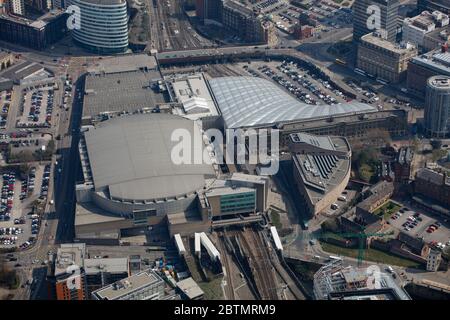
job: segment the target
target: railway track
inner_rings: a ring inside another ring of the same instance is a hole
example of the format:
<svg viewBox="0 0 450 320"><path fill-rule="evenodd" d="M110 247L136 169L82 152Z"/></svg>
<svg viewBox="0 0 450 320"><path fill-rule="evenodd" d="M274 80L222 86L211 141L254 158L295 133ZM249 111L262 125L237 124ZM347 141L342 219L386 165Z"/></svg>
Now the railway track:
<svg viewBox="0 0 450 320"><path fill-rule="evenodd" d="M220 252L222 252L221 259L223 269L226 282L225 290L226 292L226 299L229 300L235 300L235 296L231 270L230 263L228 255L228 252L224 243L225 242L224 237L225 235L221 232L218 234L219 238L219 242L218 240L219 248Z"/></svg>
<svg viewBox="0 0 450 320"><path fill-rule="evenodd" d="M262 300L278 300L277 287L274 278L271 261L268 255L264 244L258 233L251 229L244 229L244 231L239 234L239 238L244 248L254 275L255 281Z"/></svg>

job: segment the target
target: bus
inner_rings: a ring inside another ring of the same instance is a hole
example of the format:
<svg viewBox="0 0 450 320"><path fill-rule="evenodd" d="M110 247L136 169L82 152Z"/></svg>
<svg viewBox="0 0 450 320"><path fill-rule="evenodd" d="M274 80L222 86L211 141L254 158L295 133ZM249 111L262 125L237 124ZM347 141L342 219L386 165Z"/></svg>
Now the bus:
<svg viewBox="0 0 450 320"><path fill-rule="evenodd" d="M334 260L344 260L340 257L331 255L330 254L329 259Z"/></svg>
<svg viewBox="0 0 450 320"><path fill-rule="evenodd" d="M355 67L354 72L359 74L363 76L366 76L366 73L362 70L358 68L356 68Z"/></svg>
<svg viewBox="0 0 450 320"><path fill-rule="evenodd" d="M340 59L335 59L335 63L345 66L348 64L344 61Z"/></svg>

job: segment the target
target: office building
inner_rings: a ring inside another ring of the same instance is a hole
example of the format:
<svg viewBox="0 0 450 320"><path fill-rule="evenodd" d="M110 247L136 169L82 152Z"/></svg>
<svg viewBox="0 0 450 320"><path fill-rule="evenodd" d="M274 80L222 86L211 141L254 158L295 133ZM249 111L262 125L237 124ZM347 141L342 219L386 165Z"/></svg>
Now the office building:
<svg viewBox="0 0 450 320"><path fill-rule="evenodd" d="M357 268L350 266L344 267L342 260L335 260L320 268L314 275L314 295L316 300L411 300L411 298L405 290L397 284L391 275L384 272L379 272L375 278L372 271L367 268Z"/></svg>
<svg viewBox="0 0 450 320"><path fill-rule="evenodd" d="M354 41L359 41L362 36L377 30L382 29L386 31L388 41L395 42L397 34L398 25L398 11L400 3L399 0L356 0L353 5L353 37ZM378 12L373 7L379 8L380 15L379 20L379 24L377 25L373 17Z"/></svg>
<svg viewBox="0 0 450 320"><path fill-rule="evenodd" d="M159 300L165 297L165 282L157 273L150 269L149 269L126 278L107 286L97 290L92 293L92 299L95 300Z"/></svg>
<svg viewBox="0 0 450 320"><path fill-rule="evenodd" d="M413 58L408 64L407 77L407 85L408 93L423 99L426 95L426 90L428 86L428 78L435 76L450 76L450 54L448 51L448 46L446 45L441 48Z"/></svg>
<svg viewBox="0 0 450 320"><path fill-rule="evenodd" d="M226 0L223 2L222 13L222 19L221 21L224 27L237 34L238 37L248 43L274 43L276 36L275 26L263 16L256 13L251 6L247 5L231 0Z"/></svg>
<svg viewBox="0 0 450 320"><path fill-rule="evenodd" d="M70 0L53 0L53 8L58 9L67 9Z"/></svg>
<svg viewBox="0 0 450 320"><path fill-rule="evenodd" d="M427 168L424 168L417 171L415 178L414 185L414 191L416 195L423 196L421 197L427 199L430 201L434 201L434 204L440 205L449 212L450 206L450 178L444 173L440 173Z"/></svg>
<svg viewBox="0 0 450 320"><path fill-rule="evenodd" d="M448 0L417 0L417 5L419 12L421 12L425 10L431 11L435 11L436 10L442 12L446 14L450 14L450 1Z"/></svg>
<svg viewBox="0 0 450 320"><path fill-rule="evenodd" d="M86 247L82 242L77 244L62 244L58 249L53 261L51 261L47 271L47 281L49 298L59 300L84 300L88 299L85 269Z"/></svg>
<svg viewBox="0 0 450 320"><path fill-rule="evenodd" d="M419 15L415 17L411 18L405 18L403 22L403 41L412 43L413 44L420 48L424 48L425 36L429 34L436 29L443 30L442 28L449 25L449 16L435 10L432 14L426 10Z"/></svg>
<svg viewBox="0 0 450 320"><path fill-rule="evenodd" d="M395 176L396 182L404 182L408 183L413 177L411 176L412 172L412 168L414 155L414 151L409 147L401 147L398 152L396 160L393 165Z"/></svg>
<svg viewBox="0 0 450 320"><path fill-rule="evenodd" d="M424 117L424 125L427 135L434 137L443 138L450 135L450 76L435 76L428 79L426 91Z"/></svg>
<svg viewBox="0 0 450 320"><path fill-rule="evenodd" d="M313 216L327 209L335 202L345 189L349 181L351 169L351 149L347 139L341 137L319 136L315 136L303 133L290 134L290 150L292 155L294 180L301 198L306 205L308 214Z"/></svg>
<svg viewBox="0 0 450 320"><path fill-rule="evenodd" d="M66 35L67 31L66 21L67 19L67 14L58 10L54 10L44 14L35 20L28 19L4 14L0 16L0 40L9 42L31 48L37 50L43 50L60 40Z"/></svg>
<svg viewBox="0 0 450 320"><path fill-rule="evenodd" d="M8 12L11 14L19 16L25 16L25 0L7 0Z"/></svg>
<svg viewBox="0 0 450 320"><path fill-rule="evenodd" d="M221 220L226 216L237 216L241 214L253 214L265 212L267 208L268 178L261 176L255 176L237 173L234 173L228 180L216 180L204 194L208 204L209 213L212 219L219 217Z"/></svg>
<svg viewBox="0 0 450 320"><path fill-rule="evenodd" d="M358 47L357 63L357 67L363 70L367 73L390 82L395 83L401 82L405 78L408 65L410 59L416 56L418 52L416 47L414 45L407 43L403 43L399 45L382 38L378 32L374 32L361 37Z"/></svg>
<svg viewBox="0 0 450 320"><path fill-rule="evenodd" d="M71 0L70 4L80 7L80 14L83 19L80 19L80 28L75 28L72 32L73 40L82 47L90 51L100 54L108 54L123 53L128 50L128 23L127 2L124 0Z"/></svg>
<svg viewBox="0 0 450 320"><path fill-rule="evenodd" d="M447 45L447 47L449 42L450 44L450 25L440 28L438 28L426 34L424 37L422 45L422 50L423 52L427 52L432 51Z"/></svg>
<svg viewBox="0 0 450 320"><path fill-rule="evenodd" d="M196 15L201 21L206 22L208 21L206 20L212 20L219 21L221 20L222 12L222 4L223 0L196 0Z"/></svg>
<svg viewBox="0 0 450 320"><path fill-rule="evenodd" d="M441 261L441 253L435 249L431 249L427 257L427 261L426 270L432 272L434 272L438 271Z"/></svg>
<svg viewBox="0 0 450 320"><path fill-rule="evenodd" d="M96 258L92 259L84 259L84 267L87 291L87 297L91 298L91 293L96 290L118 281L128 277L130 275L128 259L126 258Z"/></svg>

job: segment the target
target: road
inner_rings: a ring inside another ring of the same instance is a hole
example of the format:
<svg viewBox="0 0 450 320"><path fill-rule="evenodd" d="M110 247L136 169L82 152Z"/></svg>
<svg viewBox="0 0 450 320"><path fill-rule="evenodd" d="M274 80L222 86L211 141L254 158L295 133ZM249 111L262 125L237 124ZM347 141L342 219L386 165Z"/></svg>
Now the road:
<svg viewBox="0 0 450 320"><path fill-rule="evenodd" d="M15 293L15 299L19 300L30 299L46 299L45 281L46 267L42 265L43 261L48 260L49 251L55 252L58 244L73 241L74 233L74 213L75 199L74 188L78 165L77 158L78 130L81 117L82 100L78 98L76 89L80 89L83 85L83 79L78 80L84 69L82 65L86 62L86 58L72 58L67 69L61 70L59 76L68 73L76 84L71 92L74 99L72 106L69 110L59 109L59 114L55 128L55 136L60 136L60 140L56 140L57 154L52 157L52 172L50 178L52 182L50 186L41 227L35 244L28 249L17 253L18 262L21 266L17 270L22 283L34 277L33 290L28 286L18 289ZM49 203L53 198L54 204ZM65 89L60 87L61 91Z"/></svg>

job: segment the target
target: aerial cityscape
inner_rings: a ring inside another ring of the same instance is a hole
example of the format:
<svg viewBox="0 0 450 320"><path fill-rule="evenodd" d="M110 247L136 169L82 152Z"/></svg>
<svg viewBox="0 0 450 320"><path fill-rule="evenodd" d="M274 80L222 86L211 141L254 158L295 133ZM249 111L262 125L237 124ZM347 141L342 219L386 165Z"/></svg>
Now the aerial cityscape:
<svg viewBox="0 0 450 320"><path fill-rule="evenodd" d="M0 0L0 300L169 300L178 306L189 300L450 300L450 0ZM251 306L247 309L232 310L237 314L272 314L273 309ZM197 310L181 309L174 314L192 314Z"/></svg>

